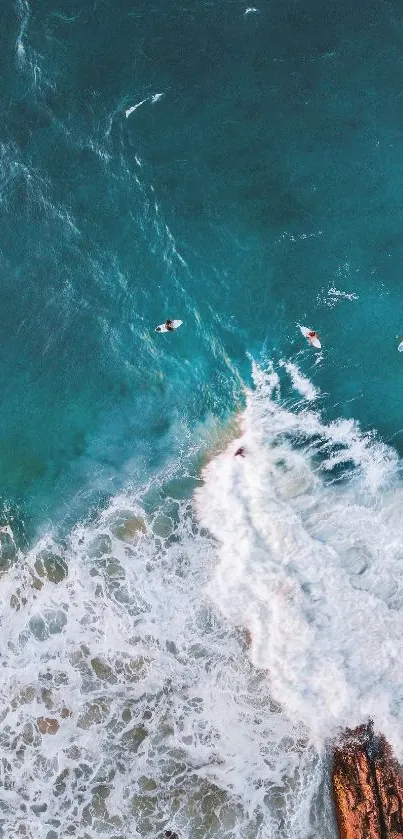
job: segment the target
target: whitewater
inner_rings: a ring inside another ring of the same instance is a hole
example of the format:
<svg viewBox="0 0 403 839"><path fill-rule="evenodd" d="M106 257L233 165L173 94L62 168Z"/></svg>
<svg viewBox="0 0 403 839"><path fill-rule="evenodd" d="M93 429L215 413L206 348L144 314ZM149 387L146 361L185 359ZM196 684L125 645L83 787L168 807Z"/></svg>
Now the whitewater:
<svg viewBox="0 0 403 839"><path fill-rule="evenodd" d="M403 759L401 646L403 593L400 578L402 531L399 462L395 452L345 419L325 424L305 385L296 392L296 364L253 364L254 385L247 393L238 436L226 444L224 427L209 434L219 449L202 468L202 480L179 467L142 487L135 496L117 496L95 522L77 526L62 545L47 535L3 574L1 725L3 805L4 834L55 837L59 835L157 836L164 829L174 829L182 836L281 836L285 837L336 836L329 795L329 762L332 746L342 730L372 718ZM56 734L41 733L37 722L44 718L58 721ZM12 530L1 537L13 551ZM233 455L242 444L245 457Z"/></svg>

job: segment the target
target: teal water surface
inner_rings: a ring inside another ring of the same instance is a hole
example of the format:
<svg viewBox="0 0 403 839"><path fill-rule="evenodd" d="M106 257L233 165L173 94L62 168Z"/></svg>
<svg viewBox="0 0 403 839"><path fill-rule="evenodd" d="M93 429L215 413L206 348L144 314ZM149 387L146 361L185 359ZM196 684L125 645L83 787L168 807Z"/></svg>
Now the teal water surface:
<svg viewBox="0 0 403 839"><path fill-rule="evenodd" d="M131 3L122 1L43 3L36 7L23 2L6 6L1 35L0 218L1 336L0 371L0 469L3 516L17 516L31 534L50 522L72 521L104 503L117 489L141 482L189 447L199 425L211 414L223 417L232 412L250 375L249 355L298 359L301 368L326 395L321 404L327 417L350 416L402 449L402 361L395 336L403 331L401 276L403 262L402 29L399 3L365 1L355 8L345 2L263 2L253 12L240 2ZM301 338L296 322L318 329L325 353L319 365ZM185 326L173 335L157 336L153 327L167 317L182 317ZM127 119L124 110L145 100Z"/></svg>
<svg viewBox="0 0 403 839"><path fill-rule="evenodd" d="M402 762L402 558L401 487L403 355L396 350L403 327L401 296L403 257L403 18L398 1L256 0L256 8L235 0L40 0L7 0L2 9L0 32L0 397L0 552L2 659L0 746L2 754L0 824L7 836L157 839L170 831L185 839L336 839L329 756L340 732L372 720ZM323 345L319 354L303 338L297 324L317 329ZM154 328L169 316L185 322L175 333L158 335ZM246 405L241 424L225 423ZM246 457L233 457L238 446L244 446Z"/></svg>

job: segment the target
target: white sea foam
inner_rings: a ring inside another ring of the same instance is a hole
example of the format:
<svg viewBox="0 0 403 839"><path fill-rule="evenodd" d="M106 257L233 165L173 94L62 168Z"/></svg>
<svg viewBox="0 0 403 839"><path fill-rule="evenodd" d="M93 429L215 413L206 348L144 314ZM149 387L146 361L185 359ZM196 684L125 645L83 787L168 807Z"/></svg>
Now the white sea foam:
<svg viewBox="0 0 403 839"><path fill-rule="evenodd" d="M27 0L17 0L16 7L17 13L19 17L19 31L16 40L16 57L19 70L23 72L28 83L29 77L31 77L34 89L34 97L37 91L46 88L51 89L54 87L54 83L44 68L44 60L42 55L34 49L28 38L28 32L30 21L30 7Z"/></svg>
<svg viewBox="0 0 403 839"><path fill-rule="evenodd" d="M334 287L330 287L328 291L328 296L333 297L337 299L343 299L352 301L359 300L358 295L353 292L350 293L341 291Z"/></svg>
<svg viewBox="0 0 403 839"><path fill-rule="evenodd" d="M371 436L363 435L355 423L343 420L325 425L318 414L306 409L295 413L285 408L273 387L273 369L254 368L256 391L248 396L243 436L205 468L203 487L197 491L196 503L199 519L217 541L217 566L208 591L225 618L235 625L244 624L251 634L251 661L267 673L270 696L295 720L300 720L315 743L323 743L343 726L356 726L371 717L391 742L399 757L403 758L403 676L400 663L403 632L403 583L401 577L403 558L402 488L397 477L398 460L394 452ZM340 480L340 466L349 467L349 478ZM232 456L240 444L246 449L244 458ZM283 364L283 368L295 379L292 368Z"/></svg>
<svg viewBox="0 0 403 839"><path fill-rule="evenodd" d="M186 839L202 835L224 839L306 839L307 835L333 839L336 835L326 784L326 739L341 725L358 723L371 714L402 755L400 699L403 683L399 664L403 589L399 579L401 548L400 495L395 454L345 420L326 425L310 407L310 396L296 366L286 361L279 368L254 366L255 389L248 393L242 420L243 436L205 467L205 485L196 492L197 524L188 486L174 465L132 496L118 496L95 522L77 527L62 543L48 535L2 573L2 680L0 686L2 815L6 835L60 838L70 831L93 838L100 835L156 838L168 827ZM38 721L43 716L60 724L55 735L41 733ZM303 397L293 412L281 398L290 388ZM0 547L13 548L13 534L3 529ZM250 629L252 642L249 650L241 629ZM245 448L245 458L232 456L241 443ZM350 477L337 481L341 469Z"/></svg>
<svg viewBox="0 0 403 839"><path fill-rule="evenodd" d="M143 105L148 102L155 103L161 99L164 95L164 93L157 93L147 97L125 110L126 119L134 112Z"/></svg>
<svg viewBox="0 0 403 839"><path fill-rule="evenodd" d="M17 55L18 61L23 62L25 57L24 37L28 26L30 14L30 9L27 0L18 0L17 8L20 14L21 23L20 24L20 29L17 37L16 46Z"/></svg>
<svg viewBox="0 0 403 839"><path fill-rule="evenodd" d="M354 292L348 292L342 291L333 286L326 290L328 291L322 290L322 294L318 295L318 302L323 304L330 308L334 308L337 304L343 301L351 301L349 302L357 301L360 297Z"/></svg>
<svg viewBox="0 0 403 839"><path fill-rule="evenodd" d="M298 391L303 398L309 401L313 401L317 399L320 394L320 392L306 376L304 376L296 364L292 362L288 362L282 360L278 363L285 369L289 375L294 389Z"/></svg>
<svg viewBox="0 0 403 839"><path fill-rule="evenodd" d="M313 238L317 238L323 235L323 230L318 230L320 231L309 233L304 233L295 235L288 232L289 231L284 231L279 237L278 241L288 241L293 243L298 241L302 241Z"/></svg>
<svg viewBox="0 0 403 839"><path fill-rule="evenodd" d="M66 836L68 828L95 838L101 829L103 835L160 836L165 828L175 828L181 836L252 837L268 836L305 837L310 823L309 803L317 795L323 767L309 742L302 738L300 728L269 700L265 677L250 667L239 633L228 627L210 607L204 592L212 573L213 548L209 536L197 532L187 501L175 501L172 487L162 504L149 504L156 487L144 488L147 512L136 498L117 498L95 525L77 528L63 547L46 537L3 576L2 677L0 689L3 807L7 835ZM69 574L56 585L42 576L44 565L54 560ZM57 720L60 729L53 735L40 733L38 721L42 717Z"/></svg>
<svg viewBox="0 0 403 839"><path fill-rule="evenodd" d="M144 99L135 104L135 105L131 106L127 109L125 111L126 118L128 118L131 114L148 101L148 97Z"/></svg>

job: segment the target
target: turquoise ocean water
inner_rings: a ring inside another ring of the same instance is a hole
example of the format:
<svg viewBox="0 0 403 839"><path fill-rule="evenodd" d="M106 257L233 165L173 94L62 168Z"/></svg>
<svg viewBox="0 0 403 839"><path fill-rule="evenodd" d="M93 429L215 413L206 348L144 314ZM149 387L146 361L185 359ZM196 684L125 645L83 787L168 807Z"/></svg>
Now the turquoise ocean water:
<svg viewBox="0 0 403 839"><path fill-rule="evenodd" d="M403 16L399 2L260 2L253 8L235 0L162 2L17 0L3 4L0 38L0 281L1 285L0 362L0 497L3 663L1 742L4 758L0 821L6 833L47 837L155 837L172 828L182 837L335 837L329 790L329 745L343 727L373 717L401 755L403 685L398 666L401 644L401 547L402 363L395 336L403 334ZM323 352L315 353L303 340L297 323L319 330ZM158 336L153 329L169 316L185 321L178 333ZM249 461L234 460L231 440L243 435ZM61 724L55 735L41 733L37 720L45 715ZM362 632L373 620L374 634Z"/></svg>

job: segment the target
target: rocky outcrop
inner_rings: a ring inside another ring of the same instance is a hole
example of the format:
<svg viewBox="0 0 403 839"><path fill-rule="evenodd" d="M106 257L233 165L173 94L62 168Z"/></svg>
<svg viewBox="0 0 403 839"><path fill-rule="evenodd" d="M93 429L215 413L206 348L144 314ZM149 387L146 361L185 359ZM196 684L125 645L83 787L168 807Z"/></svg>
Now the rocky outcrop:
<svg viewBox="0 0 403 839"><path fill-rule="evenodd" d="M39 731L43 734L48 734L55 735L59 729L60 725L57 719L47 718L43 717L39 717L37 720L37 724Z"/></svg>
<svg viewBox="0 0 403 839"><path fill-rule="evenodd" d="M394 758L391 750L384 737L375 735L371 723L346 733L342 744L335 749L332 776L334 798L340 839L403 839L403 778L402 771Z"/></svg>

